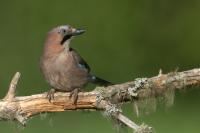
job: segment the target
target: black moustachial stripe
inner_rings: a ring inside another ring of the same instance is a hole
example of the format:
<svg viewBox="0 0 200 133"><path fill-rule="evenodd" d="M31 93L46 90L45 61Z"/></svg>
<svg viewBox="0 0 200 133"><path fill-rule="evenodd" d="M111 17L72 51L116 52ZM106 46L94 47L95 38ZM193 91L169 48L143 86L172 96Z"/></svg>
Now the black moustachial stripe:
<svg viewBox="0 0 200 133"><path fill-rule="evenodd" d="M62 40L61 43L61 45L63 45L65 41L66 41L72 37L72 35L65 35Z"/></svg>

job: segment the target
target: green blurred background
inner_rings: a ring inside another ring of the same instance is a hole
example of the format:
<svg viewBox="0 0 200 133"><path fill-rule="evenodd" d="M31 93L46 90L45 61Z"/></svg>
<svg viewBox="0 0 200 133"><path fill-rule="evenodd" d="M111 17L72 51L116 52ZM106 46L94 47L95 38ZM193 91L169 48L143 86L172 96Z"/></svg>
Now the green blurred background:
<svg viewBox="0 0 200 133"><path fill-rule="evenodd" d="M1 62L0 67L0 96L3 97L6 93L11 78L16 71L21 71L22 77L18 89L18 95L30 95L47 91L49 87L43 78L38 66L39 58L41 54L46 33L52 28L59 25L69 24L75 27L83 27L88 31L83 35L73 40L73 46L88 62L96 75L102 77L115 83L119 83L132 80L137 77L150 77L158 74L160 67L166 73L174 70L178 67L180 71L199 67L200 56L199 52L200 48L200 0L142 0L138 1L134 0L71 0L59 0L55 1L47 0L19 0L0 0L0 58ZM32 118L24 129L18 127L18 125L12 122L0 122L0 133L14 133L18 132L27 133L41 133L45 132L52 133L112 133L116 132L111 122L102 117L101 112L93 112L89 113L80 111L71 111L62 113L48 114L43 120L43 116L37 116ZM200 120L200 92L198 88L182 92L176 92L175 103L171 108L158 107L157 111L147 116L136 118L133 112L131 105L126 105L125 114L140 124L144 122L154 127L157 133L199 133L200 128L199 124ZM129 129L128 132L133 132Z"/></svg>

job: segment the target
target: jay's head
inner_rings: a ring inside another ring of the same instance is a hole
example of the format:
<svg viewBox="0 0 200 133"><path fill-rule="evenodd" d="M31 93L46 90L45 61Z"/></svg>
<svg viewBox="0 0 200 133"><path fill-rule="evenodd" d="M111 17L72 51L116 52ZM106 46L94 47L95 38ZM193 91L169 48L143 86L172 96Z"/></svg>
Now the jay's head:
<svg viewBox="0 0 200 133"><path fill-rule="evenodd" d="M82 29L78 29L74 28L69 25L62 25L64 26L59 26L55 28L52 29L48 34L45 44L45 50L49 50L53 52L57 52L64 49L69 49L69 45L72 38L75 36L83 34L86 31Z"/></svg>

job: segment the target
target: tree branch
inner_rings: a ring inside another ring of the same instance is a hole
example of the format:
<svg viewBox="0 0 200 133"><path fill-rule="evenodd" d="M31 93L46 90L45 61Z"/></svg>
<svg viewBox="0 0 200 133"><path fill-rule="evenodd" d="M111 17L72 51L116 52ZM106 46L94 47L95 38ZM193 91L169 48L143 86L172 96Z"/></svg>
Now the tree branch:
<svg viewBox="0 0 200 133"><path fill-rule="evenodd" d="M194 69L189 71L177 72L172 72L168 74L162 74L161 69L157 76L150 78L139 78L132 81L126 83L118 84L106 87L96 87L93 91L89 92L79 92L78 97L77 104L74 105L69 93L63 93L59 92L55 93L55 99L50 103L46 97L47 93L38 94L29 96L23 96L15 97L16 86L20 77L20 73L18 71L15 75L12 80L7 94L4 99L0 100L0 120L15 120L19 121L23 125L25 125L27 119L32 116L45 112L60 112L68 110L90 109L93 110L104 110L110 116L120 121L134 130L139 133L143 132L147 133L152 132L151 128L143 125L139 126L133 122L123 115L121 110L117 106L119 103L132 102L153 97L163 96L169 90L173 90L177 89L179 90L193 86L200 86L200 69Z"/></svg>

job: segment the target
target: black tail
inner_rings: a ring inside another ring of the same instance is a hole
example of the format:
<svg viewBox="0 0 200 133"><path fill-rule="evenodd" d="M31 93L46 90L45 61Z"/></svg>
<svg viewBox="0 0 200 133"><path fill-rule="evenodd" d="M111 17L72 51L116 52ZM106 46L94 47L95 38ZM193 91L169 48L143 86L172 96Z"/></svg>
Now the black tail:
<svg viewBox="0 0 200 133"><path fill-rule="evenodd" d="M114 84L110 82L100 78L92 75L91 77L90 75L90 82L94 84L96 84L100 86L107 86L112 85Z"/></svg>

